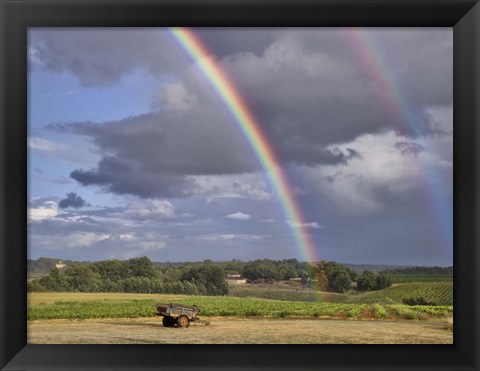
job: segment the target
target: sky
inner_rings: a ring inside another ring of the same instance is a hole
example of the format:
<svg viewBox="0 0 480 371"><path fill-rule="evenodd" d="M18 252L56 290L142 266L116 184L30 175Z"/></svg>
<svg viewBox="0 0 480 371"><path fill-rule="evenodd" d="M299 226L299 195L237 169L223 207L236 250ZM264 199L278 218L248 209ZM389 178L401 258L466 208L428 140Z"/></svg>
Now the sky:
<svg viewBox="0 0 480 371"><path fill-rule="evenodd" d="M30 28L28 47L28 141L29 154L28 219L28 258L50 257L77 260L127 259L144 255L155 261L250 260L262 258L311 260L315 258L347 263L409 265L452 265L453 77L453 28L401 28L352 29L332 28L206 28L189 30L205 45L206 57L225 74L260 127L285 176L302 220L294 220L282 207L282 199L249 139L242 133L234 116L201 68L201 61L186 52L168 29ZM307 234L313 251L307 251L294 236Z"/></svg>

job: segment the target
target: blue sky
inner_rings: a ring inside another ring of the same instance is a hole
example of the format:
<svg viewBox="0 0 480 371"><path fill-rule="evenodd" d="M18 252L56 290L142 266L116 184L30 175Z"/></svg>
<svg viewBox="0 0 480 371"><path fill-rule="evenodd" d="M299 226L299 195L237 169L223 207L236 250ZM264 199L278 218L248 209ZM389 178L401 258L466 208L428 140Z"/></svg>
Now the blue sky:
<svg viewBox="0 0 480 371"><path fill-rule="evenodd" d="M123 259L145 255L156 261L307 258L293 240L295 224L286 218L255 156L200 72L164 29L29 29L29 258L52 257L80 260ZM356 53L345 29L200 29L196 31L220 66L226 71L261 124L289 177L320 258L350 263L452 265L453 246L451 241L452 161L452 29L367 29L404 99L416 114L419 134L399 131L397 119L385 107L386 86L380 85Z"/></svg>

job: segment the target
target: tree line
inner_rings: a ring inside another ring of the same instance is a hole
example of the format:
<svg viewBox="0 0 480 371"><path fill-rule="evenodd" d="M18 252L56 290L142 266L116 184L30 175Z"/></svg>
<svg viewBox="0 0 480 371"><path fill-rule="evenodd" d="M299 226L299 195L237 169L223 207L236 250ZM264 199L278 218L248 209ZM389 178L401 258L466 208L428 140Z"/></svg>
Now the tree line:
<svg viewBox="0 0 480 371"><path fill-rule="evenodd" d="M225 280L225 274L222 268L214 265L205 265L197 267L189 266L157 268L147 257L130 259L126 261L114 260L101 261L88 264L77 263L60 270L55 268L47 275L39 279L30 280L27 284L27 290L31 292L38 291L109 292L146 293L184 294L195 295L228 295L228 286Z"/></svg>
<svg viewBox="0 0 480 371"><path fill-rule="evenodd" d="M355 289L362 291L380 290L391 285L388 276L368 271L358 274L346 266L335 262L322 261L318 263L299 262L295 259L274 260L266 259L244 262L236 260L216 263L209 260L195 263L156 264L146 257L125 260L111 260L83 263L74 263L62 269L52 269L48 275L27 282L28 291L118 292L133 293L154 293L200 295L227 295L229 291L226 276L233 273L241 274L250 282L261 280L283 281L293 279L300 279L304 284L323 291L344 292Z"/></svg>

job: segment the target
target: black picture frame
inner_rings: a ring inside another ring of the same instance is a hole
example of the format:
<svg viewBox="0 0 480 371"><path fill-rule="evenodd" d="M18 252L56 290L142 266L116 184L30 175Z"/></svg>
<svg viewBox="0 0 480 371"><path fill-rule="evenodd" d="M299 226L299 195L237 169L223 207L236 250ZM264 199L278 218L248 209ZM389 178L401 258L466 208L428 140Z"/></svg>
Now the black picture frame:
<svg viewBox="0 0 480 371"><path fill-rule="evenodd" d="M176 369L223 370L298 370L304 369L380 370L479 370L479 248L478 243L479 173L480 31L480 4L471 0L346 0L327 1L287 0L212 0L114 1L0 0L1 49L0 134L1 161L0 210L0 367L5 370L108 370ZM357 26L454 27L454 306L455 324L454 345L234 345L27 345L26 304L27 214L27 27L63 27L100 26L113 27L152 26Z"/></svg>

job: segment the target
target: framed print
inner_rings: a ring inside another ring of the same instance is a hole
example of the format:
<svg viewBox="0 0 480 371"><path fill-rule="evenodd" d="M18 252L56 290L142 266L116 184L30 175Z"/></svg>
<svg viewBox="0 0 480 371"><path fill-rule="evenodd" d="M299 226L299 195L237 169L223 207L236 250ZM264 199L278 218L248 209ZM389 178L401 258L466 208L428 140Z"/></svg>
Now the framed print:
<svg viewBox="0 0 480 371"><path fill-rule="evenodd" d="M401 369L478 370L478 171L480 5L475 1L249 1L66 2L1 0L1 14L1 270L1 369Z"/></svg>

